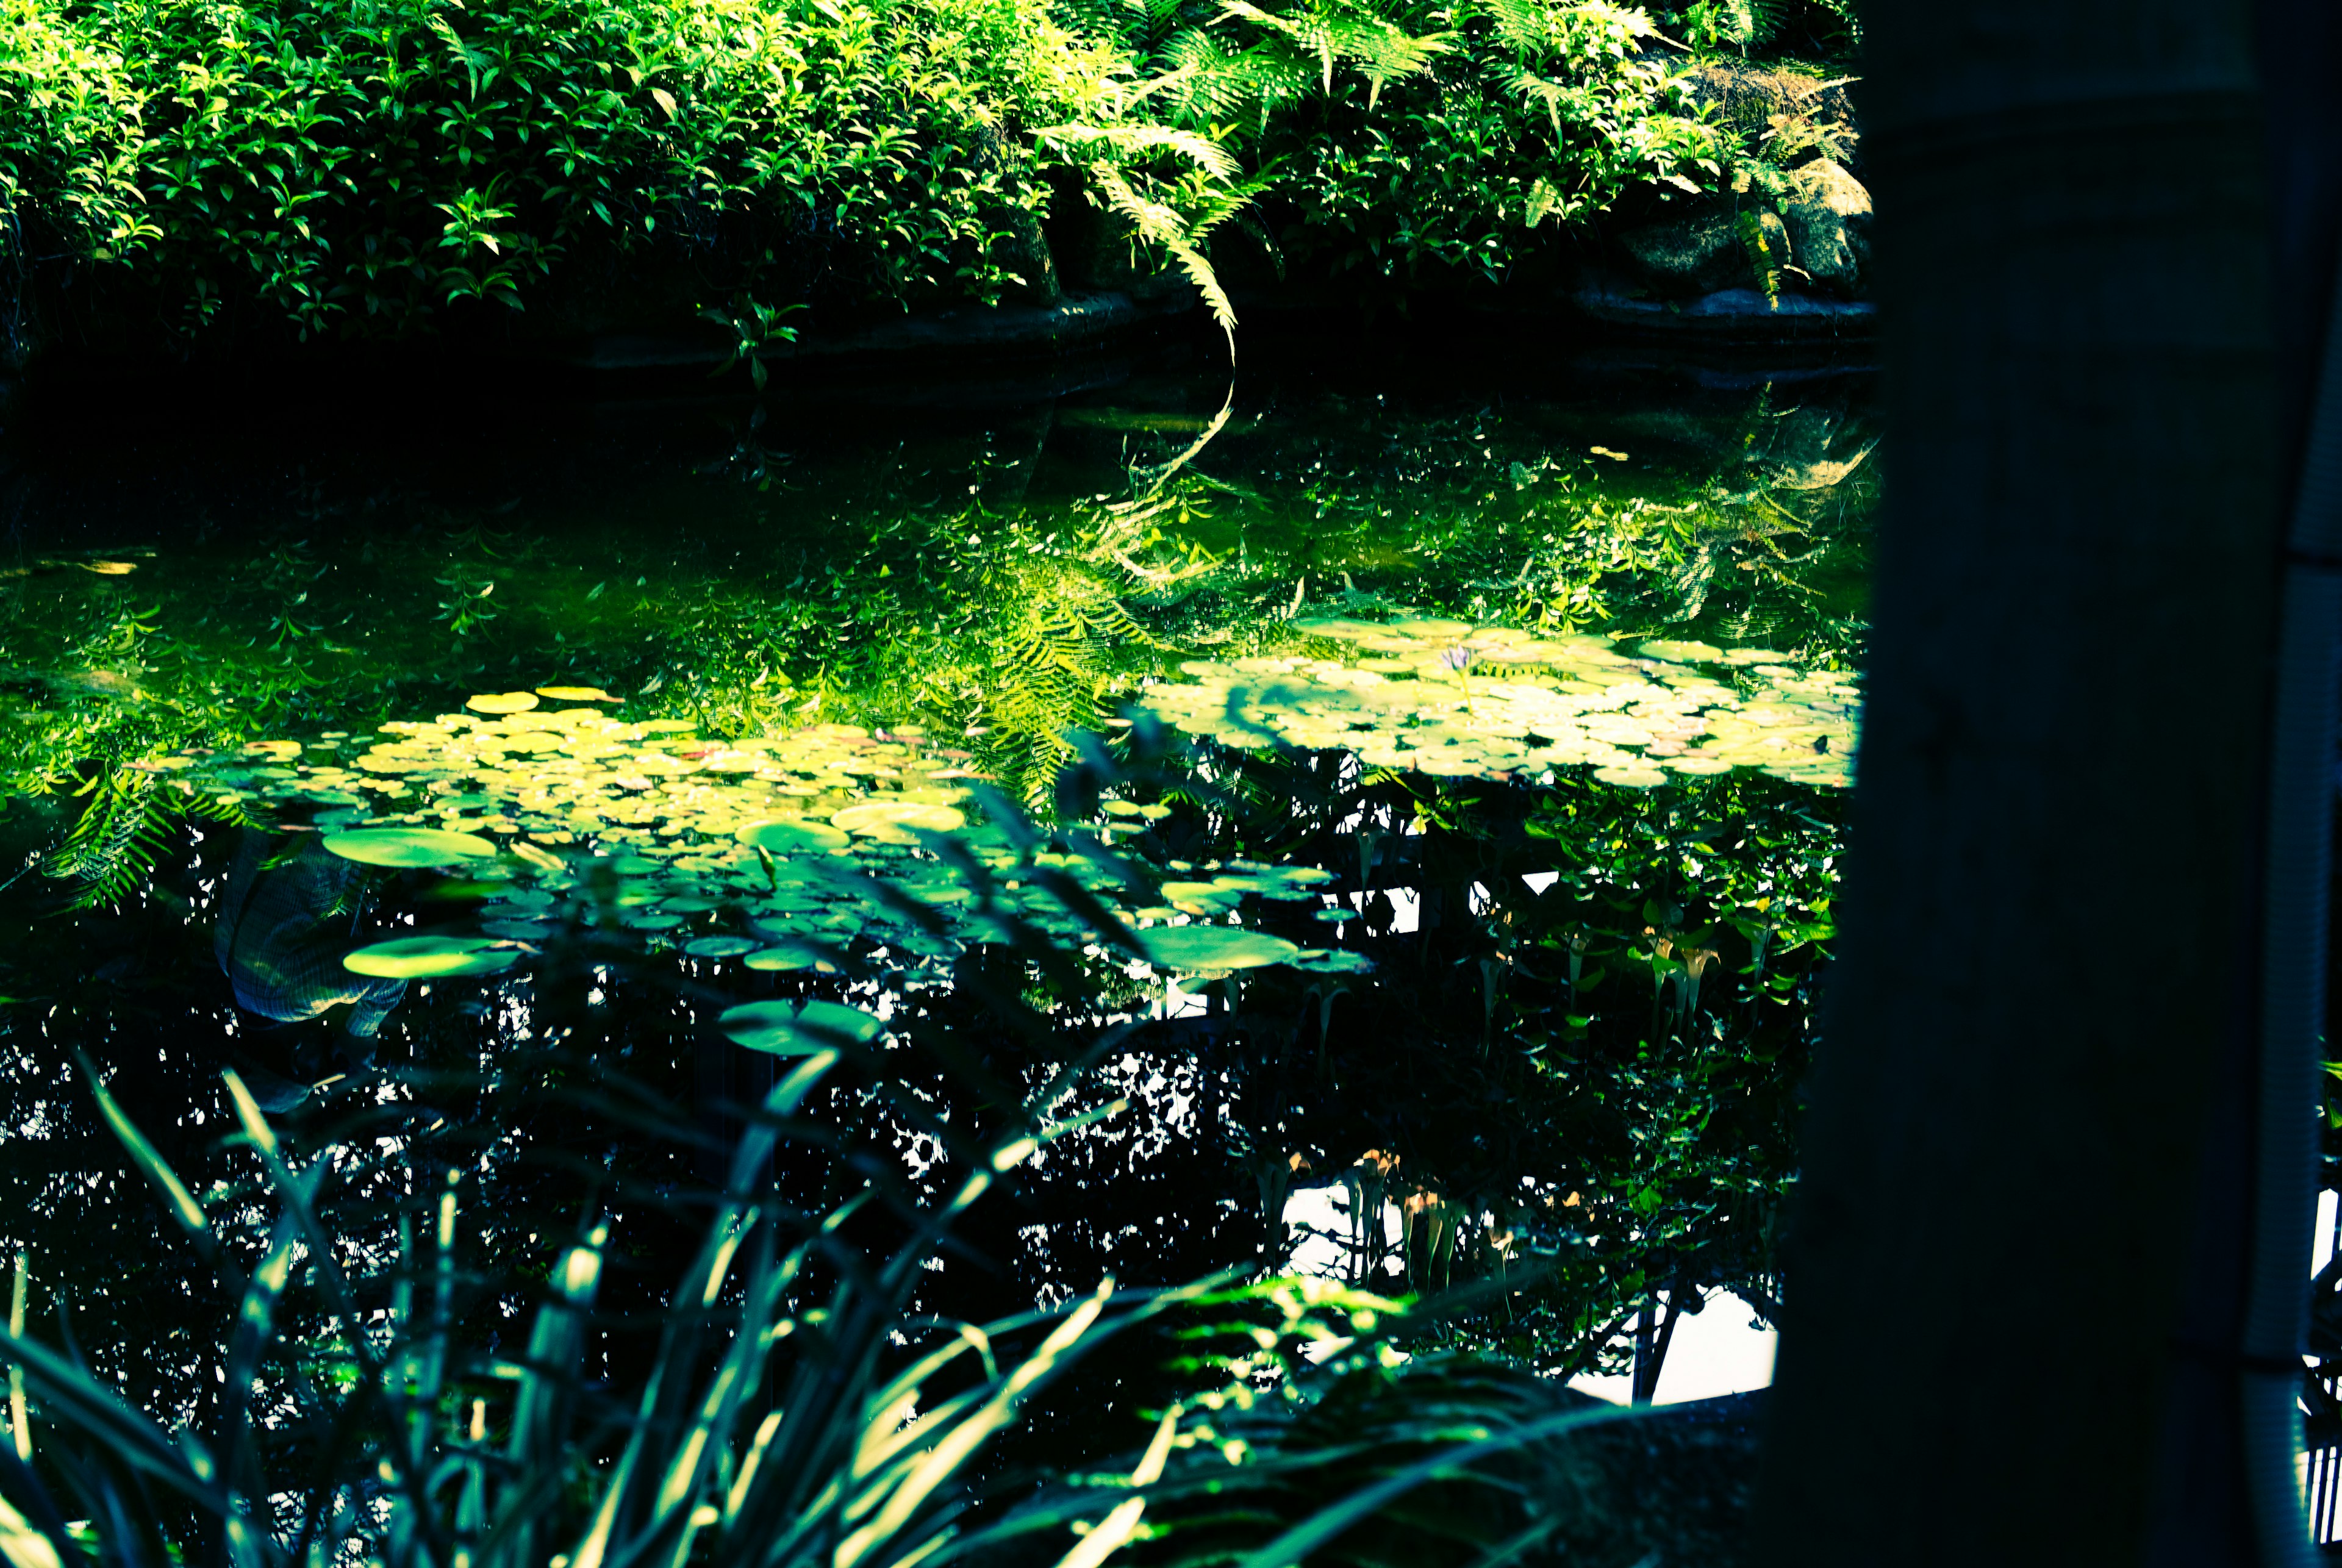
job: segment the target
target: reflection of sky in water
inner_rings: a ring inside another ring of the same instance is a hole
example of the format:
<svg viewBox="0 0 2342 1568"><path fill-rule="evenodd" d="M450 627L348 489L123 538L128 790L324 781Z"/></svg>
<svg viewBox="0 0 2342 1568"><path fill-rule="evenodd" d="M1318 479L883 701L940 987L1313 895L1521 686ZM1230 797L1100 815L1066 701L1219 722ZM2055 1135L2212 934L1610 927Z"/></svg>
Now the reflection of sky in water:
<svg viewBox="0 0 2342 1568"><path fill-rule="evenodd" d="M1654 1403L1665 1404L1709 1398L1770 1385L1778 1332L1761 1323L1746 1303L1726 1291L1711 1293L1700 1311L1678 1320L1662 1370ZM1301 1238L1291 1253L1292 1272L1344 1278L1346 1252L1337 1238L1351 1229L1346 1193L1339 1185L1296 1190L1285 1203L1284 1217L1289 1232ZM1629 1376L1581 1374L1569 1386L1616 1403L1626 1403L1632 1389ZM1386 1238L1396 1253L1402 1239L1402 1213L1397 1202L1386 1201L1382 1211ZM1396 1255L1386 1263L1393 1283L1398 1280L1399 1263Z"/></svg>

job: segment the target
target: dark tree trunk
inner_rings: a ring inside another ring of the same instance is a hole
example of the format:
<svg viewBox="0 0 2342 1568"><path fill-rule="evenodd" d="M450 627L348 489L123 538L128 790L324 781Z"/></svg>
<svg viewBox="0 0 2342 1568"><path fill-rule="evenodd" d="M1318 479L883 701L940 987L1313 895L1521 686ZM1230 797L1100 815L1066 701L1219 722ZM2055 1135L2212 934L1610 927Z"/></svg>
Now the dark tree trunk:
<svg viewBox="0 0 2342 1568"><path fill-rule="evenodd" d="M2201 0L1896 0L1867 6L1867 110L1887 348L1887 492L1847 910L1793 1233L1759 1534L1768 1561L1799 1565L2143 1563L2168 1527L2174 1484L2214 1501L2192 1526L2202 1563L2242 1560L2237 1458L2220 1397L2242 1267L2238 1144L2250 1145L2256 871L2279 539L2264 155L2243 9Z"/></svg>

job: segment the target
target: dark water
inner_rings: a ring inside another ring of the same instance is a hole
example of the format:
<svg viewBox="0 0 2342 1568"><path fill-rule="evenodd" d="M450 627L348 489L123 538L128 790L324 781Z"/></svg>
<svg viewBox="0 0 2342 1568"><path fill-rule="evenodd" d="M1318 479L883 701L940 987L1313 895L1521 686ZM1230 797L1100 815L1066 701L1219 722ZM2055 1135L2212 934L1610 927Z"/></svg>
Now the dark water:
<svg viewBox="0 0 2342 1568"><path fill-rule="evenodd" d="M954 1135L1010 1128L1069 1062L1091 1063L1045 1121L1128 1104L1066 1137L966 1216L920 1294L926 1311L980 1319L1086 1293L1101 1276L1162 1284L1282 1263L1287 1193L1338 1181L1354 1206L1401 1205L1405 1241L1351 1237L1352 1276L1396 1293L1544 1272L1456 1321L1449 1340L1556 1375L1618 1361L1611 1334L1654 1292L1730 1287L1766 1300L1835 880L1876 467L1865 380L1562 365L1377 376L1119 366L1046 399L910 394L586 403L443 418L411 409L19 426L0 471L0 1245L28 1252L36 1322L61 1303L95 1365L160 1411L199 1403L228 1310L90 1106L78 1051L228 1231L254 1246L268 1206L219 1084L234 1067L298 1147L334 1154L330 1198L355 1257L383 1255L452 1181L477 1252L470 1332L493 1347L583 1213L615 1216L605 1370L616 1383L693 1237L694 1203L750 1103L790 1064L718 1020L746 1003L826 1000L886 1021L813 1106L826 1139L784 1142L782 1180L810 1208L878 1178L933 1200L966 1174ZM368 747L503 744L529 725L466 703L507 693L610 726L575 794L548 804L540 785L561 750L507 749L481 774L368 772ZM1137 965L1042 873L1057 870L1136 932L1240 926L1292 962ZM758 823L827 820L871 802L945 811L943 839L836 828L838 844L753 858ZM424 934L487 953L475 973L355 975L346 954ZM329 851L335 833L464 832L492 853L389 866ZM714 771L751 759L663 819L627 803L685 797L629 770ZM996 920L947 866L954 836L1006 892ZM1548 715L1629 681L1584 736ZM881 889L906 889L937 919L922 927Z"/></svg>

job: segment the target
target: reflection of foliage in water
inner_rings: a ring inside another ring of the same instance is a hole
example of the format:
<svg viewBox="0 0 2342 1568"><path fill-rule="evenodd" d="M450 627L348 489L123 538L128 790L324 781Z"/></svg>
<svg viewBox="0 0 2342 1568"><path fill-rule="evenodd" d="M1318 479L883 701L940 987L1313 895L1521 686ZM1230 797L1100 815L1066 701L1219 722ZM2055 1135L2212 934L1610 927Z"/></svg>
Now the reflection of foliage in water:
<svg viewBox="0 0 2342 1568"><path fill-rule="evenodd" d="M1362 1275L1429 1286L1543 1266L1531 1291L1456 1321L1453 1337L1556 1373L1616 1359L1609 1331L1656 1295L1726 1283L1761 1301L1771 1287L1771 1217L1795 1164L1789 1093L1807 1050L1840 809L1827 794L1736 775L1620 792L1568 771L1547 786L1345 766L1336 754L1207 747L1202 773L1146 779L1117 742L1110 818L1050 784L1066 724L1202 654L1216 662L1329 650L1292 624L1326 613L1376 622L1405 606L1552 635L1576 630L1771 645L1836 682L1860 628L1845 581L1860 561L1864 472L1809 491L1767 444L1603 431L1532 411L1413 423L1356 404L1229 424L1207 453L1133 496L1119 487L1131 452L1157 468L1187 437L1071 426L1062 439L1080 477L929 455L813 474L800 462L766 489L697 482L539 530L527 516L494 518L498 533L353 502L329 538L313 516L279 536L174 545L122 576L61 568L0 582L9 793L73 787L82 764L135 762L178 747L346 731L454 706L465 693L558 679L624 694L629 723L659 718L728 741L822 723L919 727L1022 795L1119 834L1170 908L1373 959L1373 977L1266 967L1215 987L1213 1014L1147 1025L1130 1044L1139 1076L1229 1099L1226 1126L1180 1127L1167 1088L1146 1113L1177 1183L1136 1157L1099 1155L1089 1185L1054 1201L1040 1241L1004 1223L985 1243L1011 1268L1003 1291L1073 1288L1158 1244L1148 1218L1174 1203L1214 1263L1281 1259L1280 1194L1354 1170L1364 1150L1400 1157L1379 1193L1415 1204L1407 1241ZM544 907L503 898L424 905L426 924L495 919L545 954L484 992L444 984L392 1032L504 1053L512 996L549 1000L586 957L658 952L687 987L746 978L691 941L747 938L756 903L782 903L758 868L704 909L674 856L641 855L655 867L558 887ZM1149 1001L1113 964L1087 957L1066 978L1001 974L1027 1000L1084 1014ZM851 894L824 889L789 929L853 959ZM1258 867L1318 869L1356 919L1319 922L1326 901L1265 898ZM859 974L835 963L745 982L855 1003ZM682 1058L674 1023L634 1027L642 1057ZM1388 900L1420 890L1423 929L1393 931ZM1783 511L1807 533L1807 559L1784 559ZM677 519L676 540L646 544L645 516ZM1518 875L1558 869L1562 883L1532 897ZM1650 470L1587 448L1659 454ZM1189 1213L1205 1190L1226 1212ZM531 1028L577 1027L548 1011Z"/></svg>
<svg viewBox="0 0 2342 1568"><path fill-rule="evenodd" d="M9 734L0 793L53 791L82 764L309 729L369 724L483 687L563 674L626 693L719 735L816 719L990 730L979 749L1017 794L1041 799L1063 724L1097 714L1114 694L1196 652L1246 654L1338 583L1396 604L1539 630L1673 630L1839 657L1850 651L1847 564L1858 569L1861 471L1824 490L1799 490L1817 461L1777 457L1796 420L1758 410L1745 441L1726 427L1650 430L1654 467L1591 453L1586 428L1536 412L1426 419L1353 399L1228 423L1209 448L1129 500L966 494L999 481L993 455L925 457L924 490L906 489L905 459L840 461L776 487L733 490L715 480L619 499L607 524L563 517L559 533L527 530L519 516L445 528L445 511L393 494L333 502L305 493L290 528L258 550L177 543L118 577L60 567L0 579L0 704ZM1116 438L1176 456L1189 437L1074 428L1064 435L1071 463ZM686 550L642 527L646 507L728 521L685 524ZM1786 558L1792 528L1815 543L1806 560ZM1827 422L1797 439L1830 452Z"/></svg>

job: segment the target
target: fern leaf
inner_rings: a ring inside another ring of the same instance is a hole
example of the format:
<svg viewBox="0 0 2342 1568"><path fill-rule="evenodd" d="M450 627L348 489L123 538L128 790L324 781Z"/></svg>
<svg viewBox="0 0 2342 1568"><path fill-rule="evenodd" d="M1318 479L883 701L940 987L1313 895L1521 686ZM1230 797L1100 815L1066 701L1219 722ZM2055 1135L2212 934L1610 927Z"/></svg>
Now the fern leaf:
<svg viewBox="0 0 2342 1568"><path fill-rule="evenodd" d="M1130 219L1140 235L1164 245L1201 293L1227 339L1234 357L1233 328L1237 319L1233 305L1206 259L1188 239L1186 222L1174 210L1142 197L1115 169L1103 166L1095 171L1115 210Z"/></svg>
<svg viewBox="0 0 2342 1568"><path fill-rule="evenodd" d="M1126 156L1154 151L1174 152L1217 180L1233 180L1239 169L1236 159L1216 142L1190 131L1158 125L1066 125L1049 126L1036 132L1036 136L1062 145L1109 149Z"/></svg>
<svg viewBox="0 0 2342 1568"><path fill-rule="evenodd" d="M1480 0L1481 6L1488 16L1500 40L1512 49L1524 54L1541 54L1553 45L1548 9L1542 0Z"/></svg>
<svg viewBox="0 0 2342 1568"><path fill-rule="evenodd" d="M129 768L112 768L93 780L85 791L90 802L59 846L47 857L47 875L80 884L70 905L77 910L124 903L150 880L184 814L185 804L176 793L157 788L151 774Z"/></svg>

